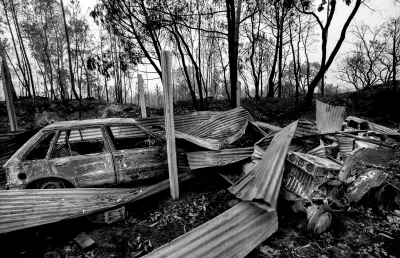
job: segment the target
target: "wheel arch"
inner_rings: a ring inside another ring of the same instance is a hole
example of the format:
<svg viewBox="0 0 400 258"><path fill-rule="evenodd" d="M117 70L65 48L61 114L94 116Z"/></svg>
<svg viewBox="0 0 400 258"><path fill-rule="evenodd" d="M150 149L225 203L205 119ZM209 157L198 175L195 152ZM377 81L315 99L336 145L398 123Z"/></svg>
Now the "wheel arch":
<svg viewBox="0 0 400 258"><path fill-rule="evenodd" d="M59 180L63 182L65 186L65 188L76 188L76 186L74 183L67 179L60 177L50 176L52 177L44 177L38 178L34 180L33 181L28 183L25 187L25 189L36 189L38 184L44 180Z"/></svg>

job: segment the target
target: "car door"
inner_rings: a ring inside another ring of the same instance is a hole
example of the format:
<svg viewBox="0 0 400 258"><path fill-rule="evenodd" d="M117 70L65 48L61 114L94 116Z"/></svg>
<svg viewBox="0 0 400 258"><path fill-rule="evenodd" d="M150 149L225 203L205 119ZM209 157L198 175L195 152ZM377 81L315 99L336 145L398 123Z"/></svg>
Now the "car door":
<svg viewBox="0 0 400 258"><path fill-rule="evenodd" d="M69 130L60 130L58 138L53 147L50 154L49 161L50 168L53 172L68 178L78 187L89 187L110 185L116 183L116 178L113 163L112 154L108 145L104 138L103 129L99 126L87 128L73 128Z"/></svg>
<svg viewBox="0 0 400 258"><path fill-rule="evenodd" d="M154 178L165 176L167 175L167 158L165 149L151 136L142 131L134 125L120 125L107 127L114 156L115 166L118 183L128 183L136 180Z"/></svg>
<svg viewBox="0 0 400 258"><path fill-rule="evenodd" d="M8 168L10 172L8 175L7 181L10 188L16 188L23 187L36 180L40 178L48 176L50 172L48 161L46 159L46 155L49 149L53 139L55 135L55 131L44 131L42 135L39 135L38 139L30 146L22 156L21 162L12 162Z"/></svg>

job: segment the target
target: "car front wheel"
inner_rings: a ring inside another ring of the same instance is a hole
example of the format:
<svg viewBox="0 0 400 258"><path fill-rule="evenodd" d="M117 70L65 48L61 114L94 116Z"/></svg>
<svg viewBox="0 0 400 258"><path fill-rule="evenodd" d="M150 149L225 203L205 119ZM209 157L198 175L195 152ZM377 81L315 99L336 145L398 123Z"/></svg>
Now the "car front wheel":
<svg viewBox="0 0 400 258"><path fill-rule="evenodd" d="M43 180L38 186L39 189L54 189L65 188L65 187L64 183L60 180L56 179L45 179L47 180Z"/></svg>

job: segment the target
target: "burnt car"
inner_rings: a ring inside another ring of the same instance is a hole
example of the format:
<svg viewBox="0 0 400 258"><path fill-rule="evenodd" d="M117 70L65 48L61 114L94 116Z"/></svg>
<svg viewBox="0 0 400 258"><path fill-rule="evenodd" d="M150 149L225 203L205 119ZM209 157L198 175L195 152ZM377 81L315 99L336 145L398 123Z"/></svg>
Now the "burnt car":
<svg viewBox="0 0 400 258"><path fill-rule="evenodd" d="M124 118L110 118L106 119L94 119L78 121L67 121L54 123L43 128L22 146L4 165L7 177L7 185L9 189L20 188L37 188L44 189L74 187L100 187L134 182L135 180L163 177L167 176L167 159L164 136L153 132L137 123L134 119ZM178 153L177 157L181 157L184 153Z"/></svg>

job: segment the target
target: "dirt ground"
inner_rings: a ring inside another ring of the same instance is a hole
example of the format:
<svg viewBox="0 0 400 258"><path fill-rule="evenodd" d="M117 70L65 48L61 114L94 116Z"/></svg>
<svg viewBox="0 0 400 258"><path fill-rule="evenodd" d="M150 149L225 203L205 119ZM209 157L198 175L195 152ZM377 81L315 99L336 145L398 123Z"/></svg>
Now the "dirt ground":
<svg viewBox="0 0 400 258"><path fill-rule="evenodd" d="M173 201L166 191L126 207L128 211L127 219L109 225L93 223L85 217L0 235L0 257L59 257L117 257L139 257L166 243L215 217L239 202L228 190L229 185L213 170L203 170L196 178L182 184L180 200ZM394 222L391 212L379 212L374 201L374 195L370 194L358 204L336 213L340 219L334 223L328 231L319 236L315 236L308 232L306 214L293 212L288 203L280 199L278 208L279 222L279 230L247 256L251 258L260 257L400 257L400 224ZM347 104L348 114L360 116L390 127L398 127L400 121L399 113L392 108L397 99L393 96L375 88L364 92L324 98L324 100L337 104ZM18 121L21 127L28 130L38 127L37 118L63 120L79 119L79 105L77 101L51 102L44 100L21 100L16 103ZM298 114L294 113L293 99L268 99L257 102L244 99L243 106L258 120L283 126L300 116L312 119L316 116L313 112L302 112ZM82 107L82 119L102 117L107 105L96 100L84 100ZM118 109L109 111L111 116L126 117L140 117L140 109L136 106L120 104ZM83 231L97 243L90 250L81 250L72 239ZM5 106L0 102L0 130L6 131L7 120ZM175 109L176 115L192 112L192 107L187 103L177 103ZM229 108L227 101L213 101L210 106L210 110L225 110ZM400 210L400 201L399 192L393 192L395 203L389 211ZM399 158L391 163L391 171L400 176ZM148 109L149 115L162 115L162 109ZM398 180L391 176L389 181L396 185L400 185ZM387 102L383 105L385 97Z"/></svg>

